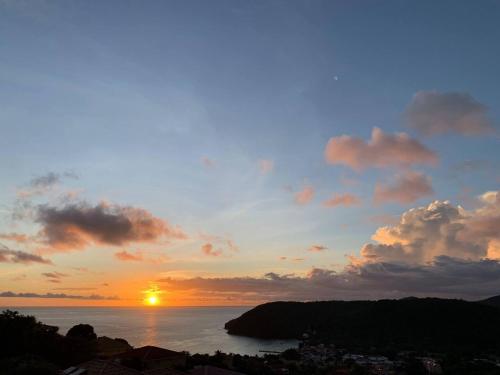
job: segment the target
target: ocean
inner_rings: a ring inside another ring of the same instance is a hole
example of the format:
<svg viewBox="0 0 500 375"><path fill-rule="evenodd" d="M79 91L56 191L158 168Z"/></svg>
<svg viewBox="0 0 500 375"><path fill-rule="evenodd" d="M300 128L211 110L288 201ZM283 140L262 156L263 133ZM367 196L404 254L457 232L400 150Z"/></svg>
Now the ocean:
<svg viewBox="0 0 500 375"><path fill-rule="evenodd" d="M98 336L107 336L113 338L124 338L134 347L153 345L177 351L188 351L192 353L208 353L212 354L217 350L229 353L235 353L253 355L263 354L260 350L269 351L280 351L299 345L297 340L265 340L238 336L228 335L224 329L225 322L237 317L250 309L248 307L110 307L18 307L12 309L24 314L34 315L38 320L46 324L58 326L60 334L65 334L69 328L80 323L91 324Z"/></svg>

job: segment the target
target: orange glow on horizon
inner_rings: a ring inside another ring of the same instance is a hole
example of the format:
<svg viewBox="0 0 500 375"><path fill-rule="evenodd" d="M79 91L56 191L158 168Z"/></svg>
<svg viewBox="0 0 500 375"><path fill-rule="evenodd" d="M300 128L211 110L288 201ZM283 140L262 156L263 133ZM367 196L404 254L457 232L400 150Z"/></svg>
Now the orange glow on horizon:
<svg viewBox="0 0 500 375"><path fill-rule="evenodd" d="M158 288L160 287L153 285L147 290L143 291L145 295L144 304L148 306L155 306L160 304L160 300L159 295L164 292Z"/></svg>

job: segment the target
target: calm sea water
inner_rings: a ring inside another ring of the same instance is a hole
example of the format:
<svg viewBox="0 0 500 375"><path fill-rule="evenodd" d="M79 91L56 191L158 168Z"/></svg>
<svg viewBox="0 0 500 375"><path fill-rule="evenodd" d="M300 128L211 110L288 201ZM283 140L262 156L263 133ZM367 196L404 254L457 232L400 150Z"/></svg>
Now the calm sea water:
<svg viewBox="0 0 500 375"><path fill-rule="evenodd" d="M33 315L43 323L60 327L60 333L65 334L74 324L85 323L92 325L98 336L118 337L126 339L133 346L153 345L179 351L185 350L194 353L212 353L218 350L225 352L254 355L259 354L259 350L267 350L280 351L297 346L298 342L294 340L264 340L228 335L224 329L225 322L239 316L250 308L246 307L192 307L126 308L116 307L108 308L86 307L19 307L14 309L24 314Z"/></svg>

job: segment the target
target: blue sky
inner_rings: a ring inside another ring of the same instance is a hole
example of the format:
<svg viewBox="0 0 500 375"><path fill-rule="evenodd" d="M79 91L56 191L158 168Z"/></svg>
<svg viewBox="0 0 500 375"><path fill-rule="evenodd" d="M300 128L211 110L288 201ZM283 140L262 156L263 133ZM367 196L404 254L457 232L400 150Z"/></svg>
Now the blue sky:
<svg viewBox="0 0 500 375"><path fill-rule="evenodd" d="M343 255L357 253L382 223L372 218L398 214L438 199L474 208L473 197L498 188L500 149L496 131L472 137L457 133L426 137L406 125L404 113L416 92L464 93L486 107L491 126L497 129L500 116L499 68L500 4L494 1L469 2L453 1L348 1L105 1L1 1L0 6L0 128L0 202L3 208L2 233L22 230L36 234L39 223L11 223L11 212L17 193L34 178L51 173L75 172L79 179L65 178L56 191L78 190L78 199L94 205L103 200L124 206L140 207L184 230L193 238L201 232L233 239L240 251L223 260L201 258L198 239L161 250L175 262L156 267L150 277L165 271L189 275L230 276L240 275L259 276L266 272L304 273L312 267L340 269L350 262ZM433 192L410 202L373 203L375 184L387 184L400 172L390 168L367 168L361 172L344 165L328 165L323 154L328 140L343 134L368 140L374 126L386 133L405 132L439 156L438 166L418 165L413 169L431 179ZM117 261L111 255L101 262L85 258L84 252L54 255L61 267L70 267L76 261L95 268L108 268ZM333 192L358 196L361 204L326 208L321 205ZM293 196L307 186L314 187L314 198L307 204L296 204ZM273 161L272 171L262 174L258 160ZM306 249L317 243L329 249L314 255ZM54 196L36 198L34 203L54 202ZM94 244L89 252L103 254L102 246ZM13 264L0 264L11 273L18 272ZM279 261L281 257L305 259L293 262ZM127 247L127 251L142 248L140 244ZM213 166L204 165L203 158L211 159ZM24 250L37 252L36 246Z"/></svg>

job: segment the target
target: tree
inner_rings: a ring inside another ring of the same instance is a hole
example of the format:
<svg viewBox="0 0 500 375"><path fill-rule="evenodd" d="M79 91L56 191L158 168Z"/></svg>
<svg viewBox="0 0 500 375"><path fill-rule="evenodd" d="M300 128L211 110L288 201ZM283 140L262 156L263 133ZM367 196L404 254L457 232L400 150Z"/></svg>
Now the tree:
<svg viewBox="0 0 500 375"><path fill-rule="evenodd" d="M67 332L66 337L75 338L77 338L90 341L95 340L97 339L97 335L95 334L94 329L91 325L85 324L79 324L74 326Z"/></svg>

